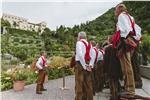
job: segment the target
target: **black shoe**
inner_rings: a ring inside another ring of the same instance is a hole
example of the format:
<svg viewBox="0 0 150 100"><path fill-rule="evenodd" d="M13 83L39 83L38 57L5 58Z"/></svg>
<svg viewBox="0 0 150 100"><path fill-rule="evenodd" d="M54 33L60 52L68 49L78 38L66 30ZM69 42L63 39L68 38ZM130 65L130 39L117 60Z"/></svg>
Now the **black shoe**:
<svg viewBox="0 0 150 100"><path fill-rule="evenodd" d="M42 89L42 91L47 91L47 89Z"/></svg>
<svg viewBox="0 0 150 100"><path fill-rule="evenodd" d="M41 91L37 91L36 94L42 94L42 92Z"/></svg>

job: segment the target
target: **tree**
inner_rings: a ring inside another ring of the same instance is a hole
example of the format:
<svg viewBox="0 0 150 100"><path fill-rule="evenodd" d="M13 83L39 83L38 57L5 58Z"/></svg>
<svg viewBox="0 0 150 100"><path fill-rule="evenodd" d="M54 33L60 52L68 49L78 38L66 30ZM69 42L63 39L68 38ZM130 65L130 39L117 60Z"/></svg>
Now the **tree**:
<svg viewBox="0 0 150 100"><path fill-rule="evenodd" d="M51 50L52 40L51 42L52 33L50 29L49 28L45 28L41 36L42 39L44 43L44 47L42 48L45 48L46 51L50 51Z"/></svg>

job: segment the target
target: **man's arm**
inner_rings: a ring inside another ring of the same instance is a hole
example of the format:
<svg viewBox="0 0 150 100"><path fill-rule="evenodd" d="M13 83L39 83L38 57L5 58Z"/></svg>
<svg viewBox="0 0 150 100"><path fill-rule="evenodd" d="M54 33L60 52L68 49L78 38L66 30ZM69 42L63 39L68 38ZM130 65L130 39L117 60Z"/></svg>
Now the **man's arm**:
<svg viewBox="0 0 150 100"><path fill-rule="evenodd" d="M81 42L78 41L76 45L76 56L77 54L80 60L80 62L84 69L86 70L86 65L83 53L83 52L82 48L83 50Z"/></svg>
<svg viewBox="0 0 150 100"><path fill-rule="evenodd" d="M135 26L136 36L133 37L137 40L140 40L142 36L141 33L141 27L139 25L135 24Z"/></svg>
<svg viewBox="0 0 150 100"><path fill-rule="evenodd" d="M118 23L117 24L119 25L117 25L121 33L121 35L120 33L121 37L126 38L130 31L132 31L132 28L131 23L127 15L123 14L120 14L118 17Z"/></svg>
<svg viewBox="0 0 150 100"><path fill-rule="evenodd" d="M90 55L91 59L89 65L90 66L93 68L94 67L94 63L96 58L96 53L92 47L91 47L90 51Z"/></svg>
<svg viewBox="0 0 150 100"><path fill-rule="evenodd" d="M40 57L36 63L36 67L40 69L42 69L44 68L40 65L42 60Z"/></svg>
<svg viewBox="0 0 150 100"><path fill-rule="evenodd" d="M99 50L98 53L98 60L103 60L103 55Z"/></svg>

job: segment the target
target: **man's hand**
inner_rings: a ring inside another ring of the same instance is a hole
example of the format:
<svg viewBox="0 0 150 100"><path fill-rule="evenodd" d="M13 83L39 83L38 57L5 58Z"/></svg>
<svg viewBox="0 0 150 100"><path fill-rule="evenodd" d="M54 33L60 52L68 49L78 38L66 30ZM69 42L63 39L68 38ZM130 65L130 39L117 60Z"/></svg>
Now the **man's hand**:
<svg viewBox="0 0 150 100"><path fill-rule="evenodd" d="M48 67L47 63L45 66L46 67Z"/></svg>
<svg viewBox="0 0 150 100"><path fill-rule="evenodd" d="M87 71L91 72L92 70L90 66L88 66L87 69Z"/></svg>
<svg viewBox="0 0 150 100"><path fill-rule="evenodd" d="M91 68L93 68L93 66L91 65L88 66Z"/></svg>

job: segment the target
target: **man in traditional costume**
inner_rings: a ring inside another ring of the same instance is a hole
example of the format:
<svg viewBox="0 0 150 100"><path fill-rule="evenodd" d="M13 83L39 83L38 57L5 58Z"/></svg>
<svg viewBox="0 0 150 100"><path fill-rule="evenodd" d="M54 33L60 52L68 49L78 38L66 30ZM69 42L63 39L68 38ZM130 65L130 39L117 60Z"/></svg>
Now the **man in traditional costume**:
<svg viewBox="0 0 150 100"><path fill-rule="evenodd" d="M134 36L136 36L138 30L137 26L134 21L134 18L130 15L128 14L126 6L123 4L118 4L116 7L115 11L115 15L118 19L116 32L112 38L113 46L115 48L117 48L118 52L117 54L119 58L123 74L123 76L125 84L124 83L125 89L125 93L132 95L136 94L135 93L135 82L134 78L133 69L131 61L131 58L134 51L137 46L137 45L134 39Z"/></svg>
<svg viewBox="0 0 150 100"><path fill-rule="evenodd" d="M75 62L76 60L75 69L75 100L93 100L93 95L92 78L92 69L94 66L93 50L90 43L88 43L86 37L86 33L84 32L79 32L78 35L78 40L76 44L76 49Z"/></svg>
<svg viewBox="0 0 150 100"><path fill-rule="evenodd" d="M46 72L44 71L45 67L47 67L46 59L45 54L45 52L41 52L40 56L41 54L40 59L39 57L37 63L36 61L36 66L38 69L38 77L36 89L36 93L38 94L42 94L42 91L46 91L47 90L43 88L45 87L43 86L45 78Z"/></svg>

